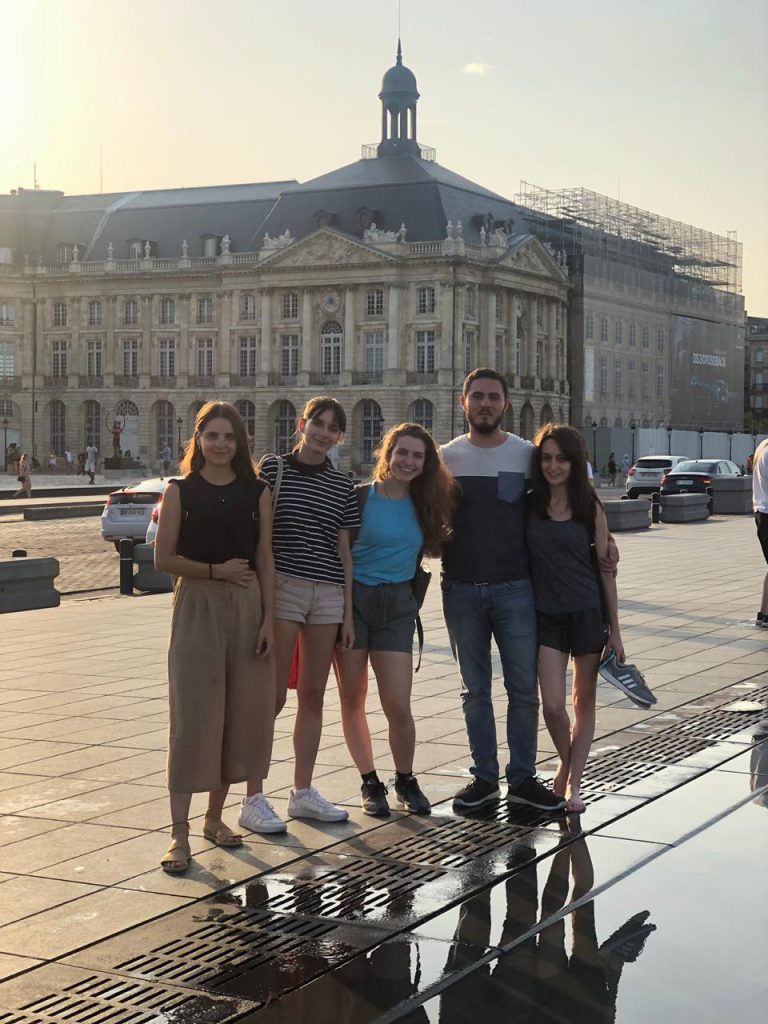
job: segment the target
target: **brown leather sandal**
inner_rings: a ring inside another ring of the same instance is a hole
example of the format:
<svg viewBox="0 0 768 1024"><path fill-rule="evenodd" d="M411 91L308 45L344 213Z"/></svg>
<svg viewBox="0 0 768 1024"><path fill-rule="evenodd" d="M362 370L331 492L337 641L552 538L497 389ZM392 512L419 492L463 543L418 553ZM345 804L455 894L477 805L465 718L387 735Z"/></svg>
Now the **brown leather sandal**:
<svg viewBox="0 0 768 1024"><path fill-rule="evenodd" d="M172 823L171 832L171 842L165 855L161 858L160 865L165 872L171 874L182 874L188 869L191 859L191 850L189 842L189 822L184 822Z"/></svg>
<svg viewBox="0 0 768 1024"><path fill-rule="evenodd" d="M235 848L243 845L242 835L234 832L220 820L210 819L207 815L204 820L203 833L204 837L219 847L228 848Z"/></svg>

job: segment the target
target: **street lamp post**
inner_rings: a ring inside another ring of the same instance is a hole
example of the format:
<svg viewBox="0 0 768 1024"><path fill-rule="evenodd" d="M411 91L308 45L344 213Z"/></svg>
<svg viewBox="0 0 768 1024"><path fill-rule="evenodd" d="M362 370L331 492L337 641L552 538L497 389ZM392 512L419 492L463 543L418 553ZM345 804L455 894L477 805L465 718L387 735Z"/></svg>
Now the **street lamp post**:
<svg viewBox="0 0 768 1024"><path fill-rule="evenodd" d="M183 421L181 415L177 419L177 451L180 452L181 450L181 429Z"/></svg>
<svg viewBox="0 0 768 1024"><path fill-rule="evenodd" d="M703 427L699 427L698 431L700 442L700 451L699 458L702 459L703 457L703 441L704 431Z"/></svg>
<svg viewBox="0 0 768 1024"><path fill-rule="evenodd" d="M668 426L667 430L668 434L668 454L671 455L672 453L672 428Z"/></svg>
<svg viewBox="0 0 768 1024"><path fill-rule="evenodd" d="M593 436L593 471L597 474L597 455L596 448L597 428L597 424L593 422L592 426Z"/></svg>
<svg viewBox="0 0 768 1024"><path fill-rule="evenodd" d="M7 434L8 420L5 416L2 421L4 432L3 459L4 457L4 472L7 472Z"/></svg>

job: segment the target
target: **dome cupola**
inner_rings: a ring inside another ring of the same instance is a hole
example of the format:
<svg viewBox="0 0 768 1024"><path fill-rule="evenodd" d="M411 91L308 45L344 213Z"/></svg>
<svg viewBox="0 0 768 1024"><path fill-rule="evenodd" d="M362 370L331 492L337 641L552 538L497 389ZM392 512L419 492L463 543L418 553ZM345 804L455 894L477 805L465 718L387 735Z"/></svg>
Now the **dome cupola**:
<svg viewBox="0 0 768 1024"><path fill-rule="evenodd" d="M416 130L416 108L419 97L415 76L411 70L403 65L401 43L398 39L396 64L384 74L379 97L382 103L382 129L381 140L377 150L378 156L409 155L420 156L420 148L417 141Z"/></svg>

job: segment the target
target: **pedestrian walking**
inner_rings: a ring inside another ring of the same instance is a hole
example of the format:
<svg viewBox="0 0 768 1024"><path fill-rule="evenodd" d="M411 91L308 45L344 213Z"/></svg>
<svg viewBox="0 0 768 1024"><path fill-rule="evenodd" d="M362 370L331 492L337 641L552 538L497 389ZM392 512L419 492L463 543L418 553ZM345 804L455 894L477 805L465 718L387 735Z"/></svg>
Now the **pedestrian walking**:
<svg viewBox="0 0 768 1024"><path fill-rule="evenodd" d="M608 462L609 486L614 487L616 484L616 477L618 473L618 465L616 461L615 455L612 451L609 455Z"/></svg>
<svg viewBox="0 0 768 1024"><path fill-rule="evenodd" d="M506 379L493 369L474 369L464 381L460 403L470 430L441 448L447 468L461 487L453 520L453 534L443 551L443 608L452 651L459 667L463 709L472 761L472 780L453 797L456 808L474 808L500 799L495 710L492 701L491 639L495 641L500 655L507 700L505 733L510 756L505 769L508 802L550 810L565 807L565 798L556 795L535 776L538 719L536 617L525 542L525 490L533 452L532 443L502 429L501 425L509 405Z"/></svg>
<svg viewBox="0 0 768 1024"><path fill-rule="evenodd" d="M65 457L66 475L71 475L73 466L73 458L72 453L69 447L70 446L66 446L64 457Z"/></svg>
<svg viewBox="0 0 768 1024"><path fill-rule="evenodd" d="M95 475L97 464L98 449L92 441L85 449L85 456L84 471L89 477L89 483L94 485L95 479Z"/></svg>
<svg viewBox="0 0 768 1024"><path fill-rule="evenodd" d="M57 456L55 452L51 451L49 455L48 464L51 475L56 475L57 465Z"/></svg>
<svg viewBox="0 0 768 1024"><path fill-rule="evenodd" d="M160 456L162 463L162 468L163 476L167 476L170 469L172 458L172 451L167 441L161 451Z"/></svg>
<svg viewBox="0 0 768 1024"><path fill-rule="evenodd" d="M752 472L752 484L753 506L758 538L765 561L768 563L768 439L764 439L758 446L754 454ZM755 625L762 628L768 628L768 571L763 580L760 607L755 620Z"/></svg>
<svg viewBox="0 0 768 1024"><path fill-rule="evenodd" d="M430 804L413 774L416 733L411 708L414 628L419 606L412 584L423 553L438 555L449 534L453 486L431 435L419 425L404 423L390 429L379 446L372 482L358 489L358 498L364 498L361 529L353 547L353 603L355 640L352 649L337 655L338 676L343 729L349 751L362 777L361 798L363 812L374 817L389 817L387 791L375 769L370 733L365 712L369 661L375 676L381 705L387 719L389 742L395 768L394 790L398 801L409 813L430 814Z"/></svg>
<svg viewBox="0 0 768 1024"><path fill-rule="evenodd" d="M294 784L289 796L288 815L330 822L347 820L349 812L332 804L311 784L321 735L324 695L335 646L347 651L353 644L351 531L359 528L360 520L353 482L330 464L329 453L333 446L342 444L347 418L339 402L322 395L309 400L297 422L297 442L291 454L266 456L260 468L272 491L274 503L273 547L276 571L275 612L275 646L277 673L277 714L284 706L294 653L298 643L297 708L293 737L295 759ZM270 806L259 807L265 828L284 826Z"/></svg>
<svg viewBox="0 0 768 1024"><path fill-rule="evenodd" d="M79 452L77 457L78 463L77 476L85 475L86 452L84 451Z"/></svg>
<svg viewBox="0 0 768 1024"><path fill-rule="evenodd" d="M180 468L181 478L170 481L165 492L155 545L155 567L176 577L169 654L170 723L167 778L171 812L171 843L160 864L168 873L182 873L191 860L188 817L192 793L209 793L202 834L216 845L229 848L242 845L242 837L223 823L221 813L231 784L247 781L247 795L240 818L243 822L249 801L258 795L269 769L274 728L275 682L273 656L273 606L274 568L271 547L272 508L268 489L251 462L244 422L233 406L225 402L207 402L199 412Z"/></svg>
<svg viewBox="0 0 768 1024"><path fill-rule="evenodd" d="M31 498L32 494L32 486L30 462L30 457L27 452L23 452L20 457L18 465L18 473L17 478L20 485L14 495L14 498Z"/></svg>
<svg viewBox="0 0 768 1024"><path fill-rule="evenodd" d="M626 480L628 477L629 470L631 467L631 461L629 455L625 453L622 460L622 464L623 474Z"/></svg>
<svg viewBox="0 0 768 1024"><path fill-rule="evenodd" d="M615 572L596 569L590 548L593 542L598 558L607 558L609 536L605 511L586 474L587 456L581 436L574 427L550 424L543 426L536 435L527 537L535 596L538 636L538 673L544 720L560 759L552 787L557 798L565 798L567 812L582 813L586 806L580 795L580 784L595 730L597 673L601 655L615 651L618 662L625 661L619 626ZM566 708L566 674L569 658L573 656L573 729Z"/></svg>

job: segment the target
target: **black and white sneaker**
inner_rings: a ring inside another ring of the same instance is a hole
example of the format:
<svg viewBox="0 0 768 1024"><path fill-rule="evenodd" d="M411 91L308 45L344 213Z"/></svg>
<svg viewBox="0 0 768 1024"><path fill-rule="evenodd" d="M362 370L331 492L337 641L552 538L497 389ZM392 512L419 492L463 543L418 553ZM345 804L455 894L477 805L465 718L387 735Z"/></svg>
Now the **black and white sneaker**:
<svg viewBox="0 0 768 1024"><path fill-rule="evenodd" d="M431 815L431 805L427 797L421 790L415 777L412 775L395 782L394 787L398 802L408 812L419 815Z"/></svg>
<svg viewBox="0 0 768 1024"><path fill-rule="evenodd" d="M606 681L620 690L636 704L646 710L658 701L648 687L642 674L635 665L619 663L616 658L616 652L612 651L601 663L598 670L601 677Z"/></svg>
<svg viewBox="0 0 768 1024"><path fill-rule="evenodd" d="M462 808L476 808L500 800L500 790L497 782L491 782L479 777L474 777L471 782L455 795L453 801L454 806Z"/></svg>
<svg viewBox="0 0 768 1024"><path fill-rule="evenodd" d="M388 818L391 813L386 796L388 791L384 784L379 781L364 782L361 786L361 808L366 815L381 818Z"/></svg>
<svg viewBox="0 0 768 1024"><path fill-rule="evenodd" d="M754 625L759 628L768 628L768 622L764 613L758 611L755 621Z"/></svg>
<svg viewBox="0 0 768 1024"><path fill-rule="evenodd" d="M566 805L565 797L559 797L537 777L528 777L513 787L509 785L506 799L509 804L520 804L547 811L562 810Z"/></svg>

